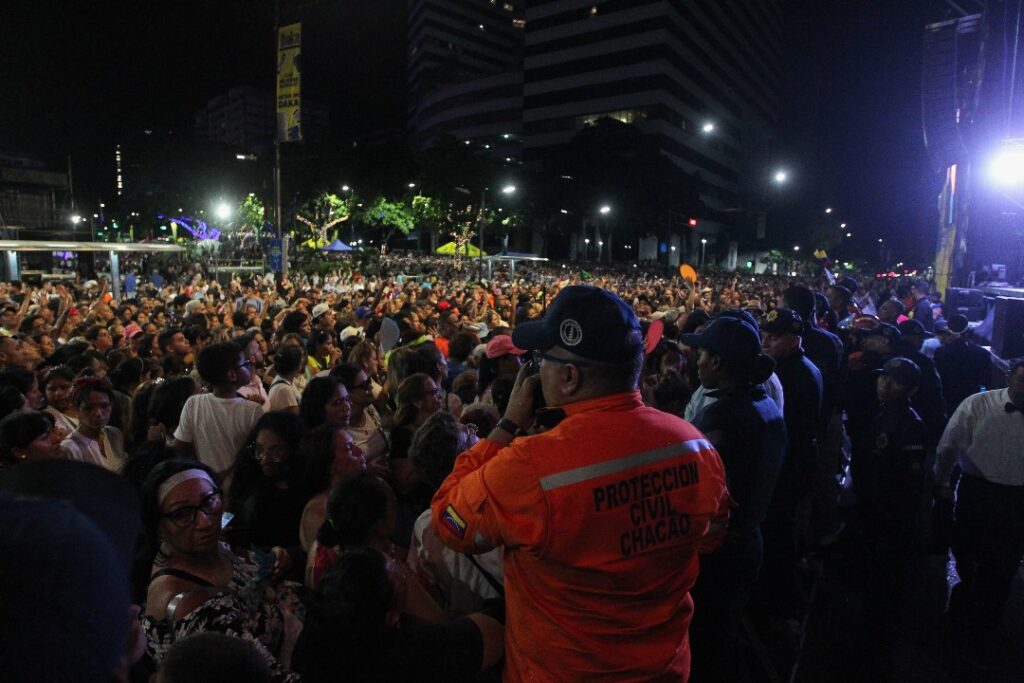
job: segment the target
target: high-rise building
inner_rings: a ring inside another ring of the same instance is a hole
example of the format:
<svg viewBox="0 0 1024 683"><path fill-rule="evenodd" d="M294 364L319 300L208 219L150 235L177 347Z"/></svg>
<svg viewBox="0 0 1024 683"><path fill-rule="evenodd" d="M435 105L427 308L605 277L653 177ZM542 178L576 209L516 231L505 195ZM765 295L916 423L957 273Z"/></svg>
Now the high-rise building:
<svg viewBox="0 0 1024 683"><path fill-rule="evenodd" d="M482 139L520 131L522 124L522 92L523 0L409 0L407 26L409 114L410 132L415 141L422 144L442 134L449 134L461 139Z"/></svg>
<svg viewBox="0 0 1024 683"><path fill-rule="evenodd" d="M567 143L582 127L606 116L638 127L681 168L700 177L702 198L711 209L748 208L767 182L778 113L778 85L780 80L782 15L781 0L750 2L742 0L541 0L530 2L526 12L524 100L524 154L527 159L541 157L545 150Z"/></svg>
<svg viewBox="0 0 1024 683"><path fill-rule="evenodd" d="M196 113L194 130L197 138L227 145L240 152L262 154L272 147L276 131L276 121L275 98L272 92L249 86L239 86L208 100L206 107ZM327 109L318 104L304 99L302 103L302 131L304 140L317 140L323 138L329 126Z"/></svg>

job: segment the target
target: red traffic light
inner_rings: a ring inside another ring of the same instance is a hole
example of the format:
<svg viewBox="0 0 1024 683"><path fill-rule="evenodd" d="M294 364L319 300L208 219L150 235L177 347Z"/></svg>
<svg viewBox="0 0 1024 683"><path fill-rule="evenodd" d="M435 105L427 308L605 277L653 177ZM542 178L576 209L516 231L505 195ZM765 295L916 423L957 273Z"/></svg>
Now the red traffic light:
<svg viewBox="0 0 1024 683"><path fill-rule="evenodd" d="M694 227L698 226L698 220L695 218L689 218L688 222L689 226Z"/></svg>

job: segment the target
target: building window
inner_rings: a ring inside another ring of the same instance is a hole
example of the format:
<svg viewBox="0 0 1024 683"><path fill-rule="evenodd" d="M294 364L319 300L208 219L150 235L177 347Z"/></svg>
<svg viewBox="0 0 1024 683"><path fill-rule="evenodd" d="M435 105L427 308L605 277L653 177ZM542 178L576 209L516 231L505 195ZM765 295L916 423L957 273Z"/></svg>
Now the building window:
<svg viewBox="0 0 1024 683"><path fill-rule="evenodd" d="M644 108L622 110L586 115L578 118L577 121L578 126L582 127L596 124L600 119L609 118L627 124L632 124L648 119L648 111Z"/></svg>
<svg viewBox="0 0 1024 683"><path fill-rule="evenodd" d="M526 20L521 18L515 18L512 23L514 28L520 29L524 29L526 25Z"/></svg>

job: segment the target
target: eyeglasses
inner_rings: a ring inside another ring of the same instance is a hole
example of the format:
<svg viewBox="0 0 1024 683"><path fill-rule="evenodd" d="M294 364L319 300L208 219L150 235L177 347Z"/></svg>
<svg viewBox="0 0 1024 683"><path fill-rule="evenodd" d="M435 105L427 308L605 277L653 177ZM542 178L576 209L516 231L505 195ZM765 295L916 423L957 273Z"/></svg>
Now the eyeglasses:
<svg viewBox="0 0 1024 683"><path fill-rule="evenodd" d="M245 360L240 364L236 366L238 368L247 367L251 369L255 367L255 363L253 361L249 360Z"/></svg>
<svg viewBox="0 0 1024 683"><path fill-rule="evenodd" d="M286 447L279 445L272 446L265 449L260 443L253 443L251 446L251 451L254 458L259 461L268 460L276 462L280 462L288 458L288 450Z"/></svg>
<svg viewBox="0 0 1024 683"><path fill-rule="evenodd" d="M162 515L161 516L167 519L178 528L187 528L194 523L197 511L201 511L207 515L213 515L219 513L223 506L222 490L218 489L203 497L197 506L183 506Z"/></svg>
<svg viewBox="0 0 1024 683"><path fill-rule="evenodd" d="M539 365L543 361L547 361L563 365L573 365L579 367L586 367L590 365L590 363L583 361L579 361L572 359L565 359L550 355L540 350L534 350L532 353L532 358L535 364Z"/></svg>
<svg viewBox="0 0 1024 683"><path fill-rule="evenodd" d="M368 378L368 379L363 382L358 384L354 384L350 389L361 389L369 391L372 387L372 380Z"/></svg>

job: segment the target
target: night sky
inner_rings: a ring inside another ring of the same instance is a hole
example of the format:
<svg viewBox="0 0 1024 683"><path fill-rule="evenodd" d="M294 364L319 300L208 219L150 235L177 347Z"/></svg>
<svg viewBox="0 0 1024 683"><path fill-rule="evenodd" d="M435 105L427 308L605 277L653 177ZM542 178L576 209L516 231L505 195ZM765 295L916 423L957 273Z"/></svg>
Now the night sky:
<svg viewBox="0 0 1024 683"><path fill-rule="evenodd" d="M102 193L110 178L114 143L128 132L150 127L187 132L195 113L208 98L241 83L273 88L273 0L181 0L173 2L98 3L6 0L0 23L0 148L35 154L60 169L72 154L77 195ZM786 232L814 221L829 204L836 219L848 222L858 244L867 245L883 235L896 247L895 257L930 261L934 247L935 199L940 188L923 147L920 114L921 43L924 24L948 18L940 0L861 0L857 2L788 1L786 59L779 158L792 171L792 181L774 203L772 226ZM327 104L338 140L350 140L378 129L402 127L404 108L404 0L327 0L284 16L304 19L304 94Z"/></svg>

